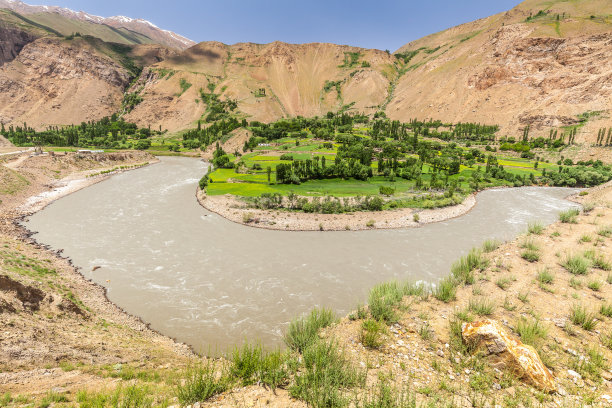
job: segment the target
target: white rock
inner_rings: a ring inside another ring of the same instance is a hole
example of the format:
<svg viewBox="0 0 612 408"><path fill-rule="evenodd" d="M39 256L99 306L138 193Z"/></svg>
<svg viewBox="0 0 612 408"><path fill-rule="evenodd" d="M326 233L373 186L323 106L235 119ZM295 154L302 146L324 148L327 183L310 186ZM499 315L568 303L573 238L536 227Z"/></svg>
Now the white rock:
<svg viewBox="0 0 612 408"><path fill-rule="evenodd" d="M582 379L582 376L578 373L572 370L568 370L567 373L576 380L578 379Z"/></svg>

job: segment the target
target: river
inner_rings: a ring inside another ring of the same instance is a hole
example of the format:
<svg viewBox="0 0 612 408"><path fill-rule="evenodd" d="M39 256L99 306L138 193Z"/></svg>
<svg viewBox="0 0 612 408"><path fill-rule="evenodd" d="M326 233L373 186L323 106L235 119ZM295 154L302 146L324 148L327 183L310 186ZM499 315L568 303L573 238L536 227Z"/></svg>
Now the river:
<svg viewBox="0 0 612 408"><path fill-rule="evenodd" d="M560 188L493 189L478 194L475 209L462 217L413 229L328 232L293 232L258 229L235 224L202 208L195 199L196 183L208 166L201 160L169 157L161 159L161 163L121 174L60 199L29 218L25 226L36 233L35 239L56 249L63 249L85 276L108 288L108 298L129 312L140 317L158 331L193 346L196 351L218 353L244 341L260 341L267 346L281 345L283 329L291 319L317 306L331 307L341 316L366 301L369 289L377 283L394 279L433 282L448 274L452 262L489 237L509 241L525 230L529 221L554 222L560 211L576 205L563 198L576 190Z"/></svg>

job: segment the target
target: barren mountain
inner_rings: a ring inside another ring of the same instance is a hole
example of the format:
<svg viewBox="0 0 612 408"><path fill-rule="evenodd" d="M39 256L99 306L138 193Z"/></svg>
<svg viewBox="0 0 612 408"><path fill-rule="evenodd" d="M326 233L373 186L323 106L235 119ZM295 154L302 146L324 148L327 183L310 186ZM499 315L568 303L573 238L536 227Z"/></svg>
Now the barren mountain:
<svg viewBox="0 0 612 408"><path fill-rule="evenodd" d="M169 54L168 50L155 45L127 46L106 43L92 37L67 39L52 37L42 37L24 46L14 60L0 66L0 120L4 123L22 124L26 122L30 125L42 128L51 125L71 124L100 118L117 112L122 103L124 90L128 86L131 77L138 72L135 63L145 64L156 61Z"/></svg>
<svg viewBox="0 0 612 408"><path fill-rule="evenodd" d="M516 137L526 125L531 125L532 135L549 133L550 128L579 124L578 116L587 112L602 112L579 129L577 141L594 140L600 127L609 126L609 110L612 103L612 21L612 2L604 0L549 1L528 0L510 11L441 32L408 44L397 51L396 55L414 55L408 64L407 71L398 82L386 112L391 118L404 120L411 117L426 118L437 118L450 121L469 121L501 124L502 132Z"/></svg>
<svg viewBox="0 0 612 408"><path fill-rule="evenodd" d="M346 105L352 104L352 109L373 113L386 98L389 81L395 75L394 64L395 58L382 51L330 44L311 44L295 45L278 42L265 45L243 43L230 46L215 42L205 42L146 69L132 91L140 91L144 100L127 118L144 125L161 126L175 131L190 126L201 117L206 108L199 98L201 90L208 93L212 89L224 99L237 99L239 109L249 120L272 121L285 116L306 116L323 115L330 111L336 111ZM188 88L183 92L180 84Z"/></svg>
<svg viewBox="0 0 612 408"><path fill-rule="evenodd" d="M129 44L158 44L177 49L185 49L197 44L191 40L173 32L159 28L151 22L141 19L135 19L124 16L102 17L83 12L55 6L32 6L17 0L0 0L0 9L7 9L18 13L33 22L52 29L64 35L69 35L78 32L84 35L92 35L105 41Z"/></svg>
<svg viewBox="0 0 612 408"><path fill-rule="evenodd" d="M215 92L221 100L236 100L239 116L252 120L271 121L284 117L321 115L342 109L372 113L383 110L392 119L432 118L450 122L469 121L501 125L501 135L517 136L529 124L532 136L548 134L550 130L578 124L577 142L594 140L600 127L609 127L609 108L612 102L612 3L608 0L584 0L562 1L527 0L510 11L443 31L405 45L392 55L382 51L330 44L243 43L231 45L214 42L205 42L178 52L152 46L131 46L118 50L118 45L85 38L64 39L64 33L78 31L58 24L45 24L37 12L19 2L9 2L17 12L28 13L27 17L8 11L1 14L0 69L1 108L0 120L13 123L24 122L40 127L50 124L75 123L122 111L122 93L138 93L143 101L125 117L140 124L177 131L193 126L208 109L201 94ZM145 67L132 84L135 65ZM49 15L67 18L64 12L54 9ZM114 24L108 20L95 27L110 27ZM86 20L96 17L72 12ZM113 20L118 24L129 24L120 18ZM92 33L104 39L103 33Z"/></svg>

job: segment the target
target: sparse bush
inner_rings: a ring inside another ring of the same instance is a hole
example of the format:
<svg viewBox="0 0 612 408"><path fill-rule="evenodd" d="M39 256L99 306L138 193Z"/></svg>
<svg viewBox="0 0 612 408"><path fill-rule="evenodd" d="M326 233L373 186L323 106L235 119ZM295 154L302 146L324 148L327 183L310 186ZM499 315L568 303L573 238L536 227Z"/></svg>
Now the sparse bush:
<svg viewBox="0 0 612 408"><path fill-rule="evenodd" d="M592 266L599 269L606 271L612 270L612 264L604 258L603 254L599 254L592 250L584 252L583 256L592 262Z"/></svg>
<svg viewBox="0 0 612 408"><path fill-rule="evenodd" d="M329 326L336 321L336 317L332 311L324 308L322 309L314 308L308 316L293 320L289 325L287 332L284 337L285 344L292 349L299 352L303 352L306 347L318 338L318 331L321 329Z"/></svg>
<svg viewBox="0 0 612 408"><path fill-rule="evenodd" d="M382 338L383 333L384 335L385 328L384 324L372 319L369 319L362 322L360 337L360 342L366 347L372 349L377 349L381 347L383 343Z"/></svg>
<svg viewBox="0 0 612 408"><path fill-rule="evenodd" d="M429 323L424 323L419 329L419 334L421 338L421 339L426 341L431 339L433 336L433 331Z"/></svg>
<svg viewBox="0 0 612 408"><path fill-rule="evenodd" d="M292 397L301 399L314 408L337 407L343 407L347 405L348 401L346 397L342 395L341 390L365 385L365 373L358 370L353 366L343 352L341 352L335 343L318 340L311 344L304 350L303 357L304 369L295 377L293 385L289 388L289 392Z"/></svg>
<svg viewBox="0 0 612 408"><path fill-rule="evenodd" d="M380 380L377 386L370 389L366 392L362 399L356 402L355 408L413 408L417 406L416 397L410 393L409 388L403 391L392 387L385 381Z"/></svg>
<svg viewBox="0 0 612 408"><path fill-rule="evenodd" d="M609 334L601 334L600 338L604 346L611 350L612 350L612 331L610 331Z"/></svg>
<svg viewBox="0 0 612 408"><path fill-rule="evenodd" d="M446 303L450 302L456 299L457 284L452 277L448 277L443 279L438 283L433 292L433 296L437 299Z"/></svg>
<svg viewBox="0 0 612 408"><path fill-rule="evenodd" d="M492 252L497 249L500 245L501 244L498 240L490 239L484 242L482 246L482 249L484 253L488 253Z"/></svg>
<svg viewBox="0 0 612 408"><path fill-rule="evenodd" d="M574 305L570 311L570 319L575 325L579 326L588 331L593 330L597 323L596 317L595 313L588 312L584 306L578 305Z"/></svg>
<svg viewBox="0 0 612 408"><path fill-rule="evenodd" d="M465 284L472 284L475 282L474 271L477 269L484 269L488 265L488 261L484 257L481 250L477 249L473 249L464 257L462 257L452 265L451 270L452 275L457 282Z"/></svg>
<svg viewBox="0 0 612 408"><path fill-rule="evenodd" d="M523 343L535 346L539 343L540 340L546 338L548 331L541 323L538 319L529 320L526 318L520 318L517 322L515 329L521 339Z"/></svg>
<svg viewBox="0 0 612 408"><path fill-rule="evenodd" d="M586 275L589 270L590 264L589 260L579 255L569 255L565 260L562 265L566 270L575 275Z"/></svg>
<svg viewBox="0 0 612 408"><path fill-rule="evenodd" d="M495 282L498 287L503 290L505 290L510 286L512 282L516 280L517 279L511 276L507 276L499 279Z"/></svg>
<svg viewBox="0 0 612 408"><path fill-rule="evenodd" d="M601 371L606 368L605 357L596 347L592 347L587 350L585 358L575 358L573 361L572 368L585 377L597 382L601 382Z"/></svg>
<svg viewBox="0 0 612 408"><path fill-rule="evenodd" d="M544 229L544 225L539 222L532 222L528 224L528 233L531 234L537 235L541 235Z"/></svg>
<svg viewBox="0 0 612 408"><path fill-rule="evenodd" d="M600 308L600 314L607 317L612 317L612 303L610 304L602 304Z"/></svg>
<svg viewBox="0 0 612 408"><path fill-rule="evenodd" d="M474 313L480 316L488 316L492 314L495 307L494 302L485 299L481 299L477 300L472 298L469 302L468 309Z"/></svg>
<svg viewBox="0 0 612 408"><path fill-rule="evenodd" d="M606 238L612 236L612 226L606 226L598 229L597 234Z"/></svg>
<svg viewBox="0 0 612 408"><path fill-rule="evenodd" d="M251 346L247 344L240 348L236 347L232 353L230 371L232 377L239 378L244 386L256 383L265 384L273 389L286 382L288 374L285 366L285 362L287 357L284 353L277 351L266 353L263 349L261 345Z"/></svg>
<svg viewBox="0 0 612 408"><path fill-rule="evenodd" d="M521 253L521 257L527 261L532 263L535 262L539 261L540 257L539 253L538 251L530 250L529 249L522 252Z"/></svg>
<svg viewBox="0 0 612 408"><path fill-rule="evenodd" d="M583 212L588 214L589 213L597 206L592 202L588 202L588 203L583 204Z"/></svg>
<svg viewBox="0 0 612 408"><path fill-rule="evenodd" d="M549 270L545 268L537 274L536 278L539 283L543 285L545 284L549 284L553 283L554 279L553 275Z"/></svg>
<svg viewBox="0 0 612 408"><path fill-rule="evenodd" d="M369 307L370 313L375 320L379 321L383 321L387 323L391 323L396 321L397 317L396 313L394 309L400 304L404 295L404 289L398 282L390 282L377 285L370 291L369 298Z"/></svg>
<svg viewBox="0 0 612 408"><path fill-rule="evenodd" d="M225 391L228 387L229 383L228 378L225 372L226 368L221 365L221 375L216 375L217 364L210 359L206 364L198 363L187 368L184 377L184 383L179 382L176 386L175 390L175 394L181 404L185 405L205 401L215 395Z"/></svg>
<svg viewBox="0 0 612 408"><path fill-rule="evenodd" d="M601 283L600 281L592 280L594 281L590 281L587 285L588 288L594 291L599 291L601 288Z"/></svg>
<svg viewBox="0 0 612 408"><path fill-rule="evenodd" d="M565 211L564 211L559 214L559 218L562 223L577 223L577 217L580 213L578 209L569 209Z"/></svg>

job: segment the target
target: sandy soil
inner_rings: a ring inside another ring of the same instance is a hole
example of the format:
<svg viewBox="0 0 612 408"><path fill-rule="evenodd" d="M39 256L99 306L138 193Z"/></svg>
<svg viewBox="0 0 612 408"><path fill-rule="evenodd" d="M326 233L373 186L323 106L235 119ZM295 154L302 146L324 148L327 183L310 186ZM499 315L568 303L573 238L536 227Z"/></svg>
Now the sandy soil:
<svg viewBox="0 0 612 408"><path fill-rule="evenodd" d="M476 203L475 195L470 195L460 204L454 206L437 209L417 210L408 208L375 212L358 212L343 214L317 214L272 210L262 210L249 208L241 201L232 195L216 196L208 196L199 190L196 195L199 203L205 208L233 222L253 227L278 230L297 231L306 231L323 230L328 231L351 230L413 228L430 223L443 221L464 215L472 209ZM419 214L419 222L414 221L414 214Z"/></svg>
<svg viewBox="0 0 612 408"><path fill-rule="evenodd" d="M111 173L100 174L113 169L118 172L157 162L156 158L144 152L103 154L80 157L76 154L32 157L27 154L0 164L0 170L8 171L7 175L18 175L20 184L13 184L12 194L0 188L0 344L0 393L42 395L55 388L67 391L85 388L115 387L116 380L85 372L99 367L121 364L142 367L156 367L173 362L180 367L192 353L189 348L155 332L139 319L126 313L107 299L105 289L85 279L69 260L30 239L29 232L18 223L22 218L55 200L80 189L108 178Z"/></svg>

